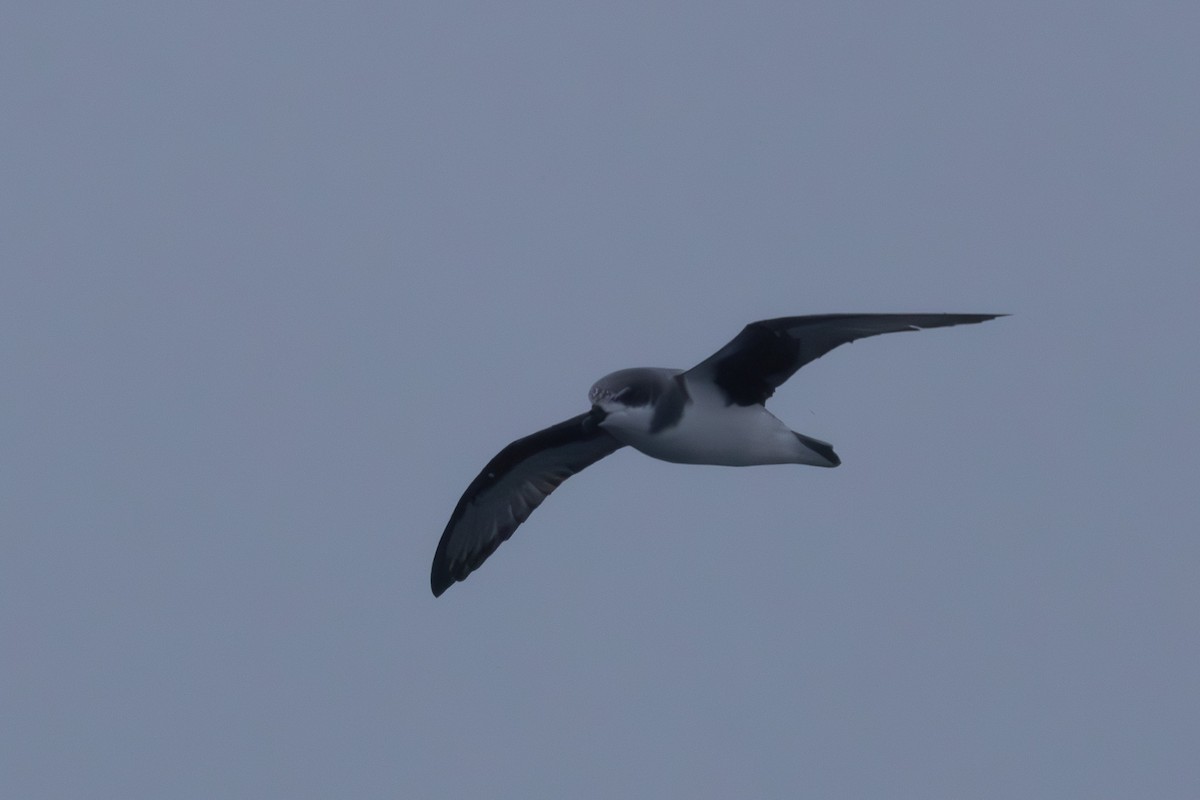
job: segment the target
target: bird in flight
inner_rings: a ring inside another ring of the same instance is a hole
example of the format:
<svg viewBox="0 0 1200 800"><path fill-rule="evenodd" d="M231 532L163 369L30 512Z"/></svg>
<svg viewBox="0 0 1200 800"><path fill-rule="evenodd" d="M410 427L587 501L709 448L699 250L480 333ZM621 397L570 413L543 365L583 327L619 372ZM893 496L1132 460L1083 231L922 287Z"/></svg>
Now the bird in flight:
<svg viewBox="0 0 1200 800"><path fill-rule="evenodd" d="M454 510L438 544L432 565L431 588L435 597L479 567L564 480L626 445L657 459L679 463L737 466L776 464L803 464L835 468L841 461L829 443L792 431L765 408L765 401L800 368L841 345L874 335L983 322L1003 314L829 314L778 318L751 323L720 350L690 369L632 368L611 373L595 383L588 394L592 410L515 441L500 451L468 486Z"/></svg>

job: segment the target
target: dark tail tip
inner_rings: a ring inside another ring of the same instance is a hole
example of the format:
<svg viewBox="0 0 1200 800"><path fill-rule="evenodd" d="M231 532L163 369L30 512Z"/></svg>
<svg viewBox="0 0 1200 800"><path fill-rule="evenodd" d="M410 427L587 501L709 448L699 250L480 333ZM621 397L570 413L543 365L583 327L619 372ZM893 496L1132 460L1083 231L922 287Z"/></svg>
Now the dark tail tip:
<svg viewBox="0 0 1200 800"><path fill-rule="evenodd" d="M834 450L831 444L793 431L798 440L807 448L812 451L818 456L828 462L823 464L814 464L819 466L834 467L841 465L841 460Z"/></svg>

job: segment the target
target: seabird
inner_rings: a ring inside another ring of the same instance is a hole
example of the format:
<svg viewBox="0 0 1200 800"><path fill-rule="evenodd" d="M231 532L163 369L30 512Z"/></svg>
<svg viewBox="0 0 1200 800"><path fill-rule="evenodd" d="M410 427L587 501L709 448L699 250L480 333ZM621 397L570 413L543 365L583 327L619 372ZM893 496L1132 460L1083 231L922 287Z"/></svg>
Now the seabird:
<svg viewBox="0 0 1200 800"><path fill-rule="evenodd" d="M431 588L435 597L479 567L564 480L626 445L660 460L679 463L739 466L774 464L802 464L835 468L841 461L829 443L792 431L765 408L765 401L800 368L845 343L880 334L975 323L993 319L1003 314L829 314L778 318L751 323L721 349L691 369L633 368L610 373L595 383L588 394L592 410L515 441L500 451L468 486L454 510L438 544L432 565Z"/></svg>

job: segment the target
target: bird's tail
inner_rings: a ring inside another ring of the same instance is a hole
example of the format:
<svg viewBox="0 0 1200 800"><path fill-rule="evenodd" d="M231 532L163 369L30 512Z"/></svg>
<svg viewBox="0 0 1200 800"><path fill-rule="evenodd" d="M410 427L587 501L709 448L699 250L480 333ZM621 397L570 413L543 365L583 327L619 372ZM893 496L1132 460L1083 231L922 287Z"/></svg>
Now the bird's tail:
<svg viewBox="0 0 1200 800"><path fill-rule="evenodd" d="M841 464L841 460L834 450L831 444L793 431L794 435L803 448L802 456L803 460L798 463L826 467L835 467Z"/></svg>

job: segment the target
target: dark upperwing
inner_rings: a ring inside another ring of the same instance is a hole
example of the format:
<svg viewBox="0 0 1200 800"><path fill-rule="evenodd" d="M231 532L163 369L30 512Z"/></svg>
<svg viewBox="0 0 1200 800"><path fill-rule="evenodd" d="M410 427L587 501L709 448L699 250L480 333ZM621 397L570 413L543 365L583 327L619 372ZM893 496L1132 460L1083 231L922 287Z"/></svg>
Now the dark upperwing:
<svg viewBox="0 0 1200 800"><path fill-rule="evenodd" d="M732 340L711 356L684 374L710 380L724 392L729 403L744 406L763 403L801 367L819 358L838 346L863 338L882 334L984 322L1004 314L827 314L777 318L750 323Z"/></svg>
<svg viewBox="0 0 1200 800"><path fill-rule="evenodd" d="M595 423L594 413L585 413L513 442L498 453L469 485L456 506L438 544L431 569L431 587L434 595L439 596L454 582L463 580L486 560L529 516L536 507L566 479L624 446Z"/></svg>

